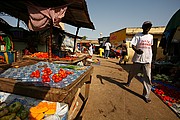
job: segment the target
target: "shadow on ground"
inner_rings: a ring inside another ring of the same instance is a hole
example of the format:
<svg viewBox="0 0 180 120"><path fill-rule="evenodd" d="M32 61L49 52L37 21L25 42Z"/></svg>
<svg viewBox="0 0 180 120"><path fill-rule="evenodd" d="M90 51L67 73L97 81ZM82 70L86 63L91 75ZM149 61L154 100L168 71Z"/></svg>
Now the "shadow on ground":
<svg viewBox="0 0 180 120"><path fill-rule="evenodd" d="M143 99L142 95L139 94L131 90L126 87L125 86L125 82L119 82L124 80L118 80L117 82L117 79L105 76L99 75L95 76L100 80L101 84L105 84L103 82L104 80L114 84L129 92L134 95L142 99Z"/></svg>
<svg viewBox="0 0 180 120"><path fill-rule="evenodd" d="M109 68L120 69L117 67L113 67L109 65L110 66L106 65L101 65L101 66Z"/></svg>

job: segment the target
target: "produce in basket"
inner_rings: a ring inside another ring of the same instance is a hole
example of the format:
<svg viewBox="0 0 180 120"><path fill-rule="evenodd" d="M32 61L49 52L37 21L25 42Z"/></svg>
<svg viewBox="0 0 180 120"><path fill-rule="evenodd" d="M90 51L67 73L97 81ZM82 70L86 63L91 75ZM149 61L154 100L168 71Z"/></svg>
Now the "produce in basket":
<svg viewBox="0 0 180 120"><path fill-rule="evenodd" d="M4 106L5 104L3 103L4 104L0 111L0 120L23 120L27 118L29 113L27 109L18 101L14 101L9 105Z"/></svg>

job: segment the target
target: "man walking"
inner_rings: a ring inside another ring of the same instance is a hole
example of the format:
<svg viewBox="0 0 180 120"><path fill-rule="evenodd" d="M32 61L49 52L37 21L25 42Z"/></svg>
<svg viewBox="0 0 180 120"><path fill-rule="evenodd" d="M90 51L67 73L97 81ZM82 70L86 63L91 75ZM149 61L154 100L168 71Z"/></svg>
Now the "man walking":
<svg viewBox="0 0 180 120"><path fill-rule="evenodd" d="M139 33L136 34L133 38L131 42L133 50L135 51L134 55L132 59L133 63L133 66L129 72L128 79L126 86L129 86L133 77L136 75L138 74L136 73L142 72L143 74L142 80L144 88L143 91L143 97L145 101L146 102L148 103L152 101L149 98L149 97L151 90L151 71L152 53L153 37L154 36L148 33L152 26L152 23L149 21L145 21L142 26L143 32Z"/></svg>

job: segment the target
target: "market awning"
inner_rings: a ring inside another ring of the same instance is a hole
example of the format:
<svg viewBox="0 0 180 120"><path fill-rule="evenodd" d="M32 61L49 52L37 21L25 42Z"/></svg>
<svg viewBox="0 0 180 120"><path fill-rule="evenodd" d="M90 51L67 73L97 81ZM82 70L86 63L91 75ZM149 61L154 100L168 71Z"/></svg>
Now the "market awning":
<svg viewBox="0 0 180 120"><path fill-rule="evenodd" d="M168 23L164 32L169 31L167 30L177 29L178 26L180 26L180 9L177 11L176 12L171 18Z"/></svg>
<svg viewBox="0 0 180 120"><path fill-rule="evenodd" d="M96 29L91 21L89 16L87 7L86 2L85 0L44 0L46 1L38 0L21 0L15 1L11 0L7 0L5 1L1 1L0 8L0 12L3 12L8 14L19 19L24 21L27 25L28 24L29 16L28 10L26 4L29 2L37 6L42 7L55 7L64 5L68 5L68 7L64 17L62 18L61 22L74 26L80 28L82 27L92 29Z"/></svg>

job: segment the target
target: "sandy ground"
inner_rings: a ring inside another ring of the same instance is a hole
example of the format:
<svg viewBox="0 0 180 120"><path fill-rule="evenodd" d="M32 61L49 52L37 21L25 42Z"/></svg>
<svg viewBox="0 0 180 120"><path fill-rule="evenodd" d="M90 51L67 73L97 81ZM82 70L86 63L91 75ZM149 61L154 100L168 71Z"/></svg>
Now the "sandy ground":
<svg viewBox="0 0 180 120"><path fill-rule="evenodd" d="M126 87L122 84L127 81L128 72L127 72L131 66L130 62L126 65L118 65L118 59L107 59L101 58L94 54L93 59L100 59L101 63L100 65L93 65L94 68L92 76L92 81L90 89L90 93L89 98L87 104L84 109L84 114L82 118L82 116L78 119L85 120L179 120L179 119L175 113L165 104L152 92L151 93L150 97L152 101L151 103L145 103L141 96L143 88L142 84L135 78L133 79L131 84L130 87Z"/></svg>

